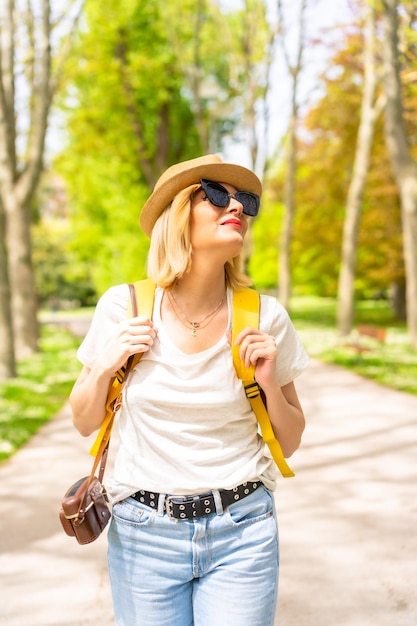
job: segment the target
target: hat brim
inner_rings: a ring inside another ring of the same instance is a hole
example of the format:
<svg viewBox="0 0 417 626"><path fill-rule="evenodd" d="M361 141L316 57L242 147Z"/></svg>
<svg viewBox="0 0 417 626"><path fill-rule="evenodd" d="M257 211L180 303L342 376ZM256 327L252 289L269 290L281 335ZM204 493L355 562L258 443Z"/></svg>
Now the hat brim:
<svg viewBox="0 0 417 626"><path fill-rule="evenodd" d="M172 201L179 192L191 185L199 183L200 179L204 178L218 182L232 185L238 190L248 191L261 196L262 190L262 184L258 177L250 170L242 166L221 162L204 163L182 171L168 179L155 189L144 205L140 217L140 225L145 234L150 237L155 223L158 218L164 210Z"/></svg>

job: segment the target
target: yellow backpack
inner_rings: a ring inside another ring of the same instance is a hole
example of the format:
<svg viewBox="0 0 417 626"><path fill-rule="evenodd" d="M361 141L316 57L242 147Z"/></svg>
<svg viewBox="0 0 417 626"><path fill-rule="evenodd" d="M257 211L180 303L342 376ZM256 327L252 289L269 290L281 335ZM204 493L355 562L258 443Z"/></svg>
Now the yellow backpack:
<svg viewBox="0 0 417 626"><path fill-rule="evenodd" d="M233 292L232 320L232 357L237 376L242 381L247 397L256 416L264 441L268 446L271 454L281 473L285 477L293 477L294 473L287 464L280 445L274 434L270 420L260 392L260 388L255 379L255 366L246 367L239 355L239 346L235 346L235 339L241 330L248 326L258 329L260 301L259 295L254 289L247 288ZM90 454L96 456L101 445L105 438L107 444L110 437L115 410L121 402L121 396L127 364L118 371L109 391L106 404L106 415ZM137 302L140 308L140 314L152 318L155 285L151 279L134 282L134 288ZM129 364L129 370L134 368L141 358L141 354L136 354ZM130 302L127 316L132 316L132 306Z"/></svg>

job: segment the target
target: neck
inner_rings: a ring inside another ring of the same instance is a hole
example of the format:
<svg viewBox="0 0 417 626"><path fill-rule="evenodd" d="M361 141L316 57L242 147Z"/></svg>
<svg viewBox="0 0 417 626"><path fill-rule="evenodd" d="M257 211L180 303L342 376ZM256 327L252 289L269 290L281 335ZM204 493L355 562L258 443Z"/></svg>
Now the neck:
<svg viewBox="0 0 417 626"><path fill-rule="evenodd" d="M177 282L172 289L174 295L177 301L186 312L191 316L198 313L207 311L221 301L225 294L225 281L224 268L222 267L220 272L199 274L195 272L189 273Z"/></svg>

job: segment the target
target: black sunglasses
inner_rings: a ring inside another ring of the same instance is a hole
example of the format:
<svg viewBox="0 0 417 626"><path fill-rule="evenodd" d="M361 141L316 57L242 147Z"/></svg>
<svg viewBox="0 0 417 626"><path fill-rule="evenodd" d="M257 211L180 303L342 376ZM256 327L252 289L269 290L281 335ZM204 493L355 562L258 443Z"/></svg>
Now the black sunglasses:
<svg viewBox="0 0 417 626"><path fill-rule="evenodd" d="M254 217L258 215L260 204L260 197L253 193L245 191L239 191L234 194L229 193L227 189L219 183L205 179L201 179L200 182L202 188L211 204L217 207L225 208L229 206L231 197L235 199L243 206L243 214Z"/></svg>

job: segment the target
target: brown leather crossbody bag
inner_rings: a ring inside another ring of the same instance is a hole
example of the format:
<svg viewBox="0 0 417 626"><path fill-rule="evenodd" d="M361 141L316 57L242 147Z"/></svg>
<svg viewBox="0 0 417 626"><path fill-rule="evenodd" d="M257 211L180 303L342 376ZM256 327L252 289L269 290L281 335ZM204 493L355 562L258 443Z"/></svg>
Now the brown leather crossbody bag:
<svg viewBox="0 0 417 626"><path fill-rule="evenodd" d="M109 397L112 397L110 407L111 415L101 439L94 461L90 475L80 479L70 486L64 496L59 514L60 521L66 534L75 537L79 544L88 544L97 539L106 527L111 517L106 491L103 482L104 473L107 460L110 439L114 418L121 405L123 389L133 364L134 356L130 356L123 371L123 376L118 387L118 393L115 398L113 380L109 390ZM138 314L135 290L133 285L129 285L132 311L133 317ZM98 478L95 474L99 466ZM106 406L109 411L108 400Z"/></svg>

